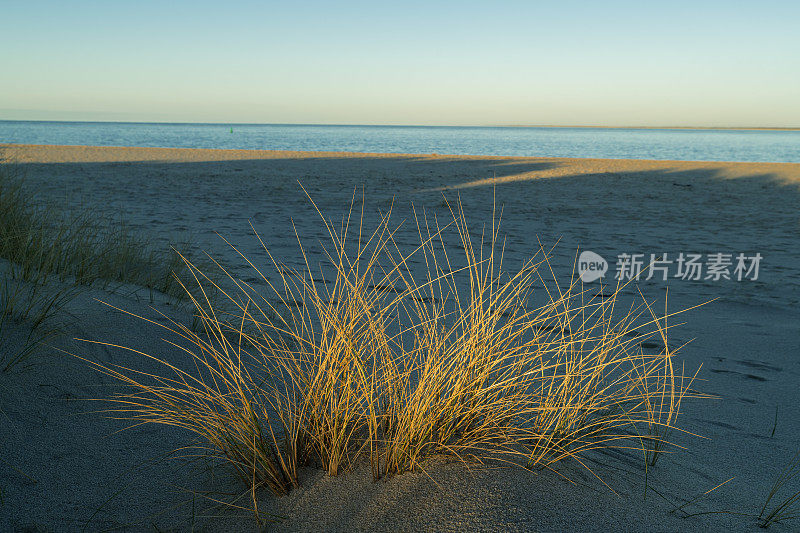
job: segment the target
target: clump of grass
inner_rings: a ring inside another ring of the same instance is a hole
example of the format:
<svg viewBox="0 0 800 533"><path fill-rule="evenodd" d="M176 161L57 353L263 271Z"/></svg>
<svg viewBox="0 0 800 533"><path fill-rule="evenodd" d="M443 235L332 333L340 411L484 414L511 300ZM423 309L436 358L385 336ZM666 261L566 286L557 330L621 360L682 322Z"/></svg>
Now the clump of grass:
<svg viewBox="0 0 800 533"><path fill-rule="evenodd" d="M39 224L31 206L33 200L22 192L18 169L0 157L0 371L7 372L30 357L38 347L62 333L63 321L59 316L61 310L75 295L77 291L68 287L46 287L47 271L35 269L35 264L49 262L41 257L46 255L39 234L31 229Z"/></svg>
<svg viewBox="0 0 800 533"><path fill-rule="evenodd" d="M453 219L465 254L466 265L456 270L468 277L469 288L461 292L438 225L431 228L427 220L418 225L423 245L421 251L429 268L424 280L416 281L410 273L398 268L407 297L400 300L404 313L408 318L408 340L385 372L386 394L380 445L382 463L375 466L375 471L391 475L418 468L430 456L443 453L456 455L501 449L519 441L525 431L519 423L529 414L530 370L541 359L535 348L535 314L524 309L525 294L541 261L531 260L504 284L499 272L503 260L492 251L484 258L482 242L476 256L462 212ZM490 238L493 246L498 240L494 230ZM395 264L400 265L406 260L401 255Z"/></svg>
<svg viewBox="0 0 800 533"><path fill-rule="evenodd" d="M673 428L682 399L695 395L689 389L692 380L676 373L664 318L658 319L647 301L618 318L614 311L619 289L609 297L597 298L574 283L565 291L546 281L541 271L549 269L549 255L543 249L514 272L505 270L499 220L493 218L491 233L474 247L464 211L458 203L448 224L417 218L420 246L402 251L390 222L391 211L382 215L374 231L364 231L363 205L358 225L351 209L339 228L320 214L331 240L323 271L314 271L298 236L305 270L293 270L276 260L263 243L269 270L263 270L240 253L260 277L260 287L237 279L220 266L226 284L213 280L186 259L198 289L188 291L204 328L200 334L174 323L166 327L182 340L177 344L187 356L190 370L143 353L163 365L169 377L138 373L122 367L95 366L131 387L131 392L114 397L116 415L143 423L159 423L183 427L203 437L213 451L230 463L252 490L265 485L280 495L298 484L298 466L317 461L331 476L339 473L360 456L369 456L375 478L422 468L428 458L441 454L480 461L495 458L533 468L549 468L560 460L580 458L594 448L637 447L658 427ZM630 332L649 328L665 341L664 353L645 354ZM453 229L464 255L458 262L448 256L447 231ZM408 264L417 253L428 267L416 278ZM200 296L208 289L219 293L225 307ZM544 301L533 306L534 292Z"/></svg>
<svg viewBox="0 0 800 533"><path fill-rule="evenodd" d="M796 491L773 506L769 507L772 501L782 489L800 473L800 452L798 452L781 472L772 487L758 516L760 527L767 528L772 524L798 518L798 512L797 505L800 500L800 491Z"/></svg>
<svg viewBox="0 0 800 533"><path fill-rule="evenodd" d="M126 283L149 288L179 299L186 299L186 293L174 274L183 275L186 267L179 254L172 250L155 248L119 221L84 211L71 212L38 202L24 187L24 176L19 166L0 156L0 258L10 262L9 274L12 278L43 285L53 276L61 281L86 286L99 282L105 288L114 283Z"/></svg>
<svg viewBox="0 0 800 533"><path fill-rule="evenodd" d="M36 349L62 332L64 323L60 311L82 288L96 284L106 288L113 284L131 284L148 288L181 300L187 300L187 293L176 278L189 272L181 255L172 250L158 250L122 225L86 211L68 212L38 202L24 187L24 176L19 166L0 156L0 260L2 267L0 282L0 370L7 371L29 357Z"/></svg>
<svg viewBox="0 0 800 533"><path fill-rule="evenodd" d="M671 352L646 356L629 333L636 328L652 327L667 342L667 327L653 313L652 320L641 320L641 309L634 309L615 320L612 314L620 287L608 298L595 299L572 284L564 291L556 283L546 283L539 270L549 270L549 258L542 248L516 271L504 271L503 252L499 237L499 220L493 220L490 234L474 247L464 213L460 206L450 212L465 255L458 273L468 276L467 288L461 290L444 242L432 246L442 231L438 224L431 231L428 221L417 225L426 236L423 251L430 271L422 284L410 278L403 279L410 295L427 289L428 297L402 300L409 310L414 337L412 350L402 349L404 369L392 377L394 396L387 424L384 472L397 474L417 467L432 454L470 455L478 458L492 456L507 460L523 458L529 468L545 468L566 458L575 458L592 449L613 446L628 447L641 428L671 428L692 382L674 374ZM529 304L535 286L547 295L543 304L533 308ZM657 446L664 446L666 438L660 438Z"/></svg>
<svg viewBox="0 0 800 533"><path fill-rule="evenodd" d="M174 377L168 378L133 374L126 369L96 365L98 369L130 386L134 392L116 396L113 400L123 405L115 412L140 422L161 423L185 428L201 436L214 452L228 461L252 490L264 486L281 495L298 484L298 468L313 457L333 476L346 466L364 443L363 431L376 431L365 410L375 409L375 386L373 374L381 346L387 351L389 342L383 323L387 310L379 304L383 291L367 288L381 284L373 275L379 252L386 247L389 219L387 215L373 234L359 241L357 258L352 262L345 253L347 228L340 234L326 221L335 247L328 256L334 267L333 283L320 290L313 277L279 264L264 247L270 264L280 277L276 284L252 264L272 298L267 298L246 282L235 279L219 264L229 286L213 280L187 260L200 294L205 295L208 288L220 293L230 311L222 311L208 297L199 298L186 289L197 310L202 329L198 334L175 322L165 327L186 341L180 346L198 370L191 374L157 358Z"/></svg>

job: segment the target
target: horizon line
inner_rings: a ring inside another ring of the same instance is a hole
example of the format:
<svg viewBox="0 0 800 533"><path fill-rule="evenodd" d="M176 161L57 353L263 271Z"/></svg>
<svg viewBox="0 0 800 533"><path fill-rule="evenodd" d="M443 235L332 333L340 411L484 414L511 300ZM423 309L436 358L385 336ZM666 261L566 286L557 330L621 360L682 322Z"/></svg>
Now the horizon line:
<svg viewBox="0 0 800 533"><path fill-rule="evenodd" d="M800 126L684 126L678 125L666 126L582 124L578 125L562 124L483 124L461 125L435 124L390 124L368 123L317 123L249 122L203 121L194 122L188 121L140 120L88 120L10 119L0 118L0 122L77 123L139 124L190 125L253 126L329 126L352 127L388 127L437 128L543 128L620 129L664 130L724 130L747 131L800 131Z"/></svg>

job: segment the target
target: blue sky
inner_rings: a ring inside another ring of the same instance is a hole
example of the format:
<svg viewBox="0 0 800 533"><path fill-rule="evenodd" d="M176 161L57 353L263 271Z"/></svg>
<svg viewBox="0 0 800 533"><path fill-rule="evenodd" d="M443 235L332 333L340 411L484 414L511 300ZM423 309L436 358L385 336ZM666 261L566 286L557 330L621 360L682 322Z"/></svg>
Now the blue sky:
<svg viewBox="0 0 800 533"><path fill-rule="evenodd" d="M150 2L41 2L29 1L0 2L0 73L0 119L109 120L215 122L482 125L533 124L593 125L800 126L800 2L680 2L533 2L355 2L343 0L336 2Z"/></svg>

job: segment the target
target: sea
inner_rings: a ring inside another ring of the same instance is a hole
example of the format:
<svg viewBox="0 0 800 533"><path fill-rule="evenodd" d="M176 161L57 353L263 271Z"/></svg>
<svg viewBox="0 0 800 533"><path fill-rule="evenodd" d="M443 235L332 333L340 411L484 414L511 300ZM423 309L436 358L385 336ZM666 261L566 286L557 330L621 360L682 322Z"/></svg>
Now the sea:
<svg viewBox="0 0 800 533"><path fill-rule="evenodd" d="M580 127L491 127L258 124L99 122L33 121L0 120L0 143L70 145L285 150L428 154L630 159L761 162L800 162L800 130L688 129L659 129Z"/></svg>

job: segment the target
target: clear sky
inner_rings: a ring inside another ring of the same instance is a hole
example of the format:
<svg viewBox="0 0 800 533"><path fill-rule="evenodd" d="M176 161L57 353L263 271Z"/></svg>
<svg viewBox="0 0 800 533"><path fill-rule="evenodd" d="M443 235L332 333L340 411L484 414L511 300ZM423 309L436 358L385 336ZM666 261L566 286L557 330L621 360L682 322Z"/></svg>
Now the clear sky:
<svg viewBox="0 0 800 533"><path fill-rule="evenodd" d="M800 126L800 1L531 1L323 1L238 2L176 1L0 1L0 119L103 120L211 122L481 125L538 124L588 125Z"/></svg>

